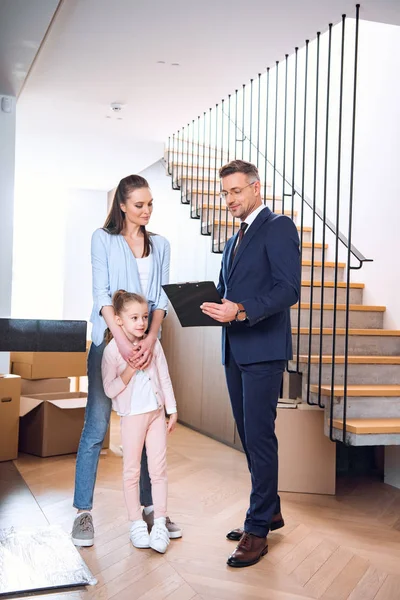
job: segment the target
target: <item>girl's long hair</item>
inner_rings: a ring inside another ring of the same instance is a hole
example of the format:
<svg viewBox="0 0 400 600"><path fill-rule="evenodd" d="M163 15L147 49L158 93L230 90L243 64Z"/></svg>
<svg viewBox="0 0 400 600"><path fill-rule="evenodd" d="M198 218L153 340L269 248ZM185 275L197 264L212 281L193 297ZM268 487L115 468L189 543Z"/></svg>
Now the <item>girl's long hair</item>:
<svg viewBox="0 0 400 600"><path fill-rule="evenodd" d="M121 209L121 204L126 204L129 195L135 190L143 188L150 188L147 180L139 175L129 175L120 181L116 189L111 207L103 227L103 229L112 235L117 235L121 233L124 227L126 215ZM144 225L140 227L140 228L144 236L144 247L142 257L148 257L151 251L151 238Z"/></svg>

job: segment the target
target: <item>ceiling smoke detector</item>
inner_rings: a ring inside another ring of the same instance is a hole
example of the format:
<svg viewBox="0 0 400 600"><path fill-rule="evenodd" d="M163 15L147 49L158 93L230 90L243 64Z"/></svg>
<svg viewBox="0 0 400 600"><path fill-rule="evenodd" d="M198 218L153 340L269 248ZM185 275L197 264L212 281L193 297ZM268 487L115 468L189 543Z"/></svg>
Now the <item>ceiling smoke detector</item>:
<svg viewBox="0 0 400 600"><path fill-rule="evenodd" d="M119 103L114 102L110 104L110 110L115 113L119 113L122 111L123 107L123 105Z"/></svg>

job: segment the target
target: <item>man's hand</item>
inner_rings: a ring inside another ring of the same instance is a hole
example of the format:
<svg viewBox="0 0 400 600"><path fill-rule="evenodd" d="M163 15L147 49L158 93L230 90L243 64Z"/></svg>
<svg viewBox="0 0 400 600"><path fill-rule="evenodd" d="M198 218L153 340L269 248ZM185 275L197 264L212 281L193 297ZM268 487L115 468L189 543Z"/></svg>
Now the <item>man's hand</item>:
<svg viewBox="0 0 400 600"><path fill-rule="evenodd" d="M151 362L153 355L154 350L154 346L157 340L156 336L152 334L148 334L137 346L133 346L134 353L133 357L129 362L131 366L138 370L143 370L149 366Z"/></svg>
<svg viewBox="0 0 400 600"><path fill-rule="evenodd" d="M178 417L177 413L172 413L174 414L169 415L168 419L167 428L167 433L172 433L172 432L175 428L177 421Z"/></svg>
<svg viewBox="0 0 400 600"><path fill-rule="evenodd" d="M226 299L222 299L222 304L212 303L203 303L200 307L203 313L209 316L215 320L224 323L231 322L235 320L238 310L238 306L237 304Z"/></svg>

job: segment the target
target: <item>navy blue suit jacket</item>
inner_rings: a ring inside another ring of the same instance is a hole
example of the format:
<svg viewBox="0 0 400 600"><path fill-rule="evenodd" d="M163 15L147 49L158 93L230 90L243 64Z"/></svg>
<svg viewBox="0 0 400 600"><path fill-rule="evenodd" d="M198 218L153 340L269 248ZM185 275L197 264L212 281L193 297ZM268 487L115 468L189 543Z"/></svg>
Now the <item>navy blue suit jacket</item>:
<svg viewBox="0 0 400 600"><path fill-rule="evenodd" d="M231 266L231 256L237 240L237 234L228 240L224 250L218 289L221 297L244 305L248 318L246 322L234 322L222 330L222 355L224 365L226 356L226 336L228 336L230 347L236 362L240 364L248 364L276 360L290 360L292 356L292 338L290 318L290 307L298 301L301 278L301 272L298 231L292 220L287 216L274 214L267 206L258 215L244 236Z"/></svg>

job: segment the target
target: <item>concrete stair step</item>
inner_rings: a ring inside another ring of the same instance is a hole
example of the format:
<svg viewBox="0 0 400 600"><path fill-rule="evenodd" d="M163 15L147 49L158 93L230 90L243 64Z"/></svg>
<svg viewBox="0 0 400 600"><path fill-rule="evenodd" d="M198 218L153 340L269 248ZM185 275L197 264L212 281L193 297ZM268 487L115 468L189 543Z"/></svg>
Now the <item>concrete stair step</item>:
<svg viewBox="0 0 400 600"><path fill-rule="evenodd" d="M385 307L379 306L372 306L353 304L349 304L349 326L352 328L368 328L377 329L383 327L383 322ZM324 327L333 327L335 313L333 304L324 304L322 317ZM311 307L310 303L301 302L300 315L300 326L305 327L309 326ZM336 327L346 327L346 304L338 304L336 314ZM313 327L319 327L321 322L321 304L313 303L312 318ZM298 325L299 305L295 305L291 311L292 324Z"/></svg>
<svg viewBox="0 0 400 600"><path fill-rule="evenodd" d="M376 418L360 419L354 418L346 419L346 443L350 445L359 446L396 445L400 445L400 418ZM343 419L338 418L333 420L333 435L334 439L343 440ZM328 424L325 424L325 433L329 433L329 429Z"/></svg>
<svg viewBox="0 0 400 600"><path fill-rule="evenodd" d="M321 302L323 291L324 303L334 302L335 292L337 295L337 302L341 303L346 302L347 284L344 282L338 282L337 290L333 281L325 281L323 288L320 281L313 281L313 302ZM350 302L356 304L361 304L363 295L364 285L363 283L350 283ZM311 294L311 281L303 279L301 290L301 302L309 302Z"/></svg>
<svg viewBox="0 0 400 600"><path fill-rule="evenodd" d="M394 330L365 328L363 329L349 328L348 347L350 355L400 355L400 331ZM293 351L295 356L297 350L298 338L300 338L299 344L300 354L307 354L309 351L309 328L301 328L299 333L297 327L292 327L293 343ZM322 354L329 355L332 351L333 332L332 328L323 328L322 333ZM320 344L321 332L319 328L312 328L311 333L311 354L316 354L320 352ZM345 338L345 328L337 328L335 337L336 351L339 354L344 354Z"/></svg>
<svg viewBox="0 0 400 600"><path fill-rule="evenodd" d="M347 385L347 397L400 397L400 385L390 385L386 384L370 385L362 385ZM344 393L344 385L334 385L333 396L337 398L343 397ZM331 396L331 386L327 385L321 387L321 394L325 396ZM310 391L318 393L318 385L311 385Z"/></svg>
<svg viewBox="0 0 400 600"><path fill-rule="evenodd" d="M303 227L303 249L305 243L311 243L312 229L311 227ZM213 241L214 248L214 252L218 252L218 235L216 235ZM224 243L222 239L224 232L225 234L224 230L221 230L221 241L220 245L221 247L221 251L222 251L225 245L225 241ZM206 224L203 228L203 234L205 234L207 230ZM300 236L300 230L301 230L300 226L297 226L299 233ZM235 231L237 230L235 226ZM194 216L193 214L193 218L195 218Z"/></svg>
<svg viewBox="0 0 400 600"><path fill-rule="evenodd" d="M371 385L383 383L400 385L400 356L361 356L349 355L347 363L347 384L369 384ZM302 394L304 399L307 391L308 372L310 369L310 384L318 384L320 375L322 385L331 385L332 379L332 355L323 356L321 366L319 355L311 357L311 363L309 367L308 363L307 356L302 354L299 358L299 369L301 373L302 385ZM344 356L336 356L335 360L334 375L335 384L339 385L343 385L345 368L344 363ZM295 371L297 364L296 356L294 360L289 362L289 367L291 371Z"/></svg>

